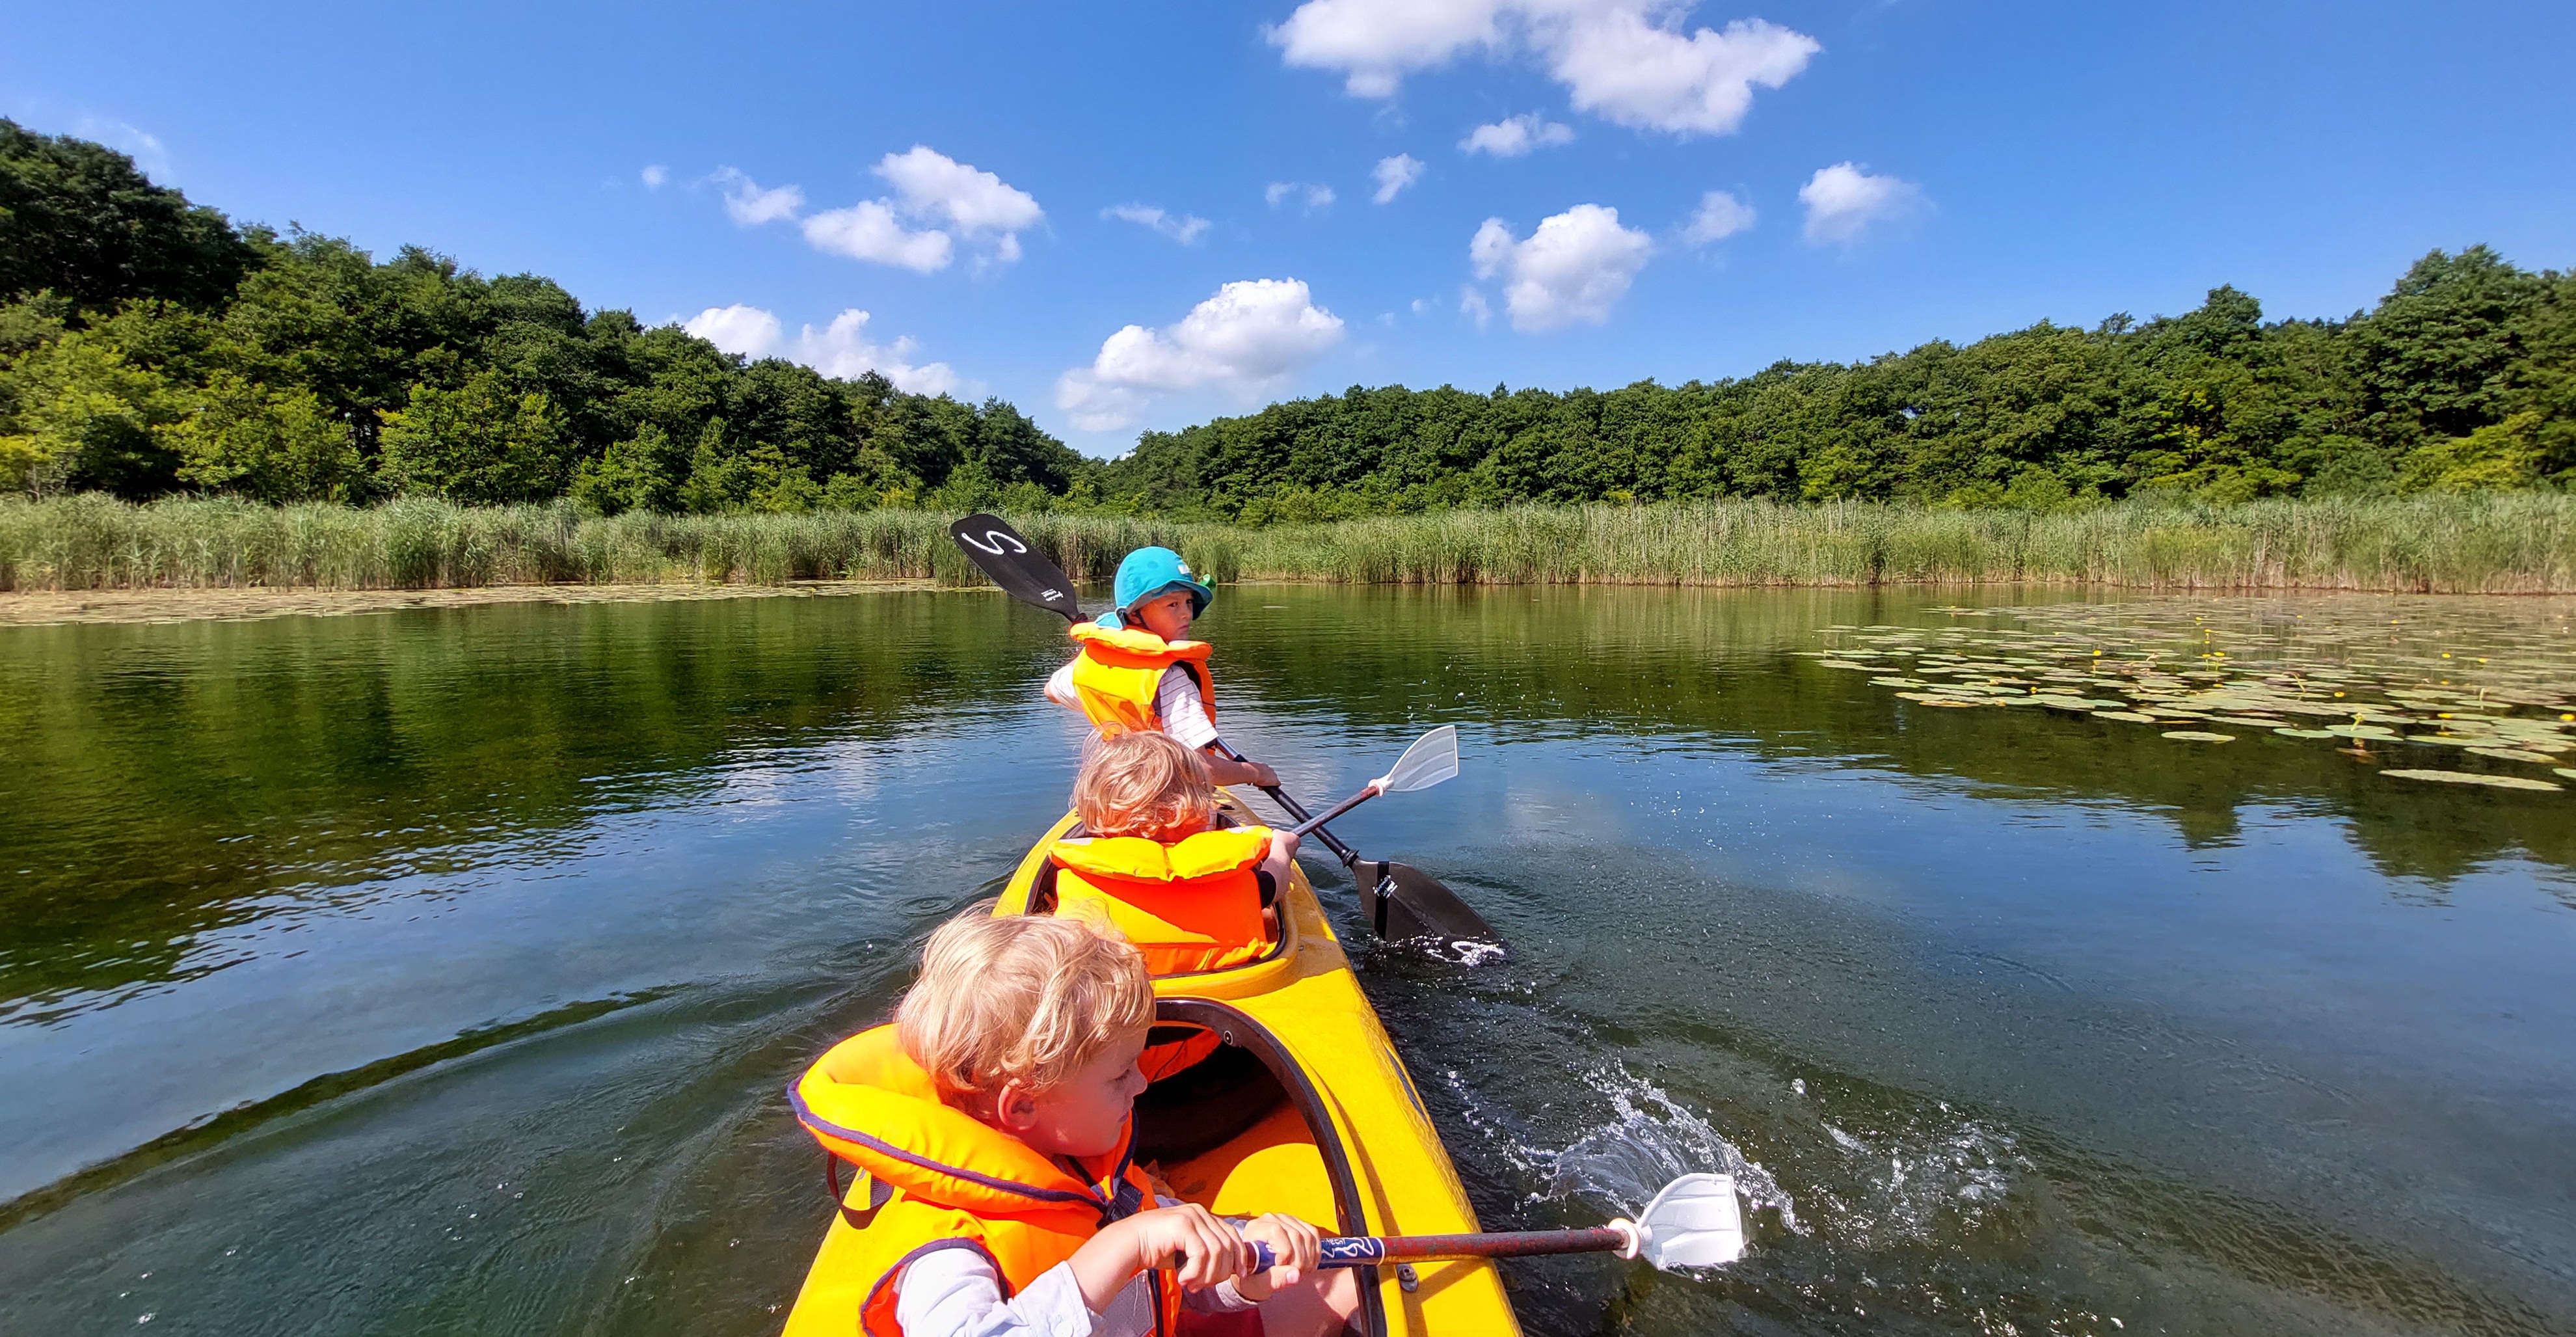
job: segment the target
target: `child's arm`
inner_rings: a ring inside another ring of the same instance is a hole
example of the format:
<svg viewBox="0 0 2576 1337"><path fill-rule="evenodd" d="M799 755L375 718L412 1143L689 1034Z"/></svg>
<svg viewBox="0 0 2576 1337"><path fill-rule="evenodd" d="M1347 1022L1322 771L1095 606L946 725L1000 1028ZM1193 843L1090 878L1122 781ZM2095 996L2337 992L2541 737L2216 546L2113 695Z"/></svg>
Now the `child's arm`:
<svg viewBox="0 0 2576 1337"><path fill-rule="evenodd" d="M1202 752L1211 782L1220 786L1248 783L1260 788L1273 788L1279 784L1275 771L1266 764L1233 758L1224 752L1222 743L1211 743Z"/></svg>
<svg viewBox="0 0 2576 1337"><path fill-rule="evenodd" d="M1284 891L1288 884L1290 870L1302 839L1292 831L1284 829L1274 829L1271 834L1270 851L1260 870L1270 876L1272 885Z"/></svg>
<svg viewBox="0 0 2576 1337"><path fill-rule="evenodd" d="M1251 1251L1234 1229L1195 1203L1137 1213L1104 1228L1078 1248L1067 1263L1087 1305L1098 1314L1136 1274L1179 1257L1177 1281L1188 1291L1211 1287L1245 1273L1251 1261Z"/></svg>

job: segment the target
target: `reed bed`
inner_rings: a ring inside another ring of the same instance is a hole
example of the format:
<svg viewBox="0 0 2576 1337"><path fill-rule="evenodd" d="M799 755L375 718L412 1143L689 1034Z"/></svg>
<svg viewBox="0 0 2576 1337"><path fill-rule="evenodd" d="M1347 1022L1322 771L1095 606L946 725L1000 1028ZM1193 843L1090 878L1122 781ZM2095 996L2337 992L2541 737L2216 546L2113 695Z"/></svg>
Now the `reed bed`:
<svg viewBox="0 0 2576 1337"><path fill-rule="evenodd" d="M1062 513L1014 517L1025 534L1080 579L1106 580L1125 551L1150 542L1175 546L1211 578L1371 583L1802 585L2059 583L2188 590L2364 590L2508 593L2576 593L2576 498L2550 492L2361 500L2271 501L2222 506L2130 503L2048 512L1943 510L1857 501L1794 507L1747 500L1447 512L1261 528ZM815 579L930 579L957 585L979 581L946 537L947 515L919 511L819 512L804 515L594 516L568 505L471 508L412 498L365 510L325 505L276 507L223 499L171 499L141 506L84 496L0 503L0 590L190 587L422 588L545 583L778 583Z"/></svg>

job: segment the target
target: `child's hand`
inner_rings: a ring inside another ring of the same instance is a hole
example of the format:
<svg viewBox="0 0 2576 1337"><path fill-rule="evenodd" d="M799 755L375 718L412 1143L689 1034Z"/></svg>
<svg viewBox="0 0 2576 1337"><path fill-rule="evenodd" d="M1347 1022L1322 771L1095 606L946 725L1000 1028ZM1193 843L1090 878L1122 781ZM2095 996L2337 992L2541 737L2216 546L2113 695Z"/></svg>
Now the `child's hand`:
<svg viewBox="0 0 2576 1337"><path fill-rule="evenodd" d="M1246 1300L1258 1303L1279 1290L1293 1286L1316 1268L1320 1260L1320 1230L1293 1217L1269 1213L1253 1221L1242 1230L1243 1239L1270 1244L1276 1263L1266 1272L1249 1272L1237 1278L1237 1292Z"/></svg>
<svg viewBox="0 0 2576 1337"><path fill-rule="evenodd" d="M1234 1229L1197 1204L1186 1204L1139 1213L1119 1224L1135 1231L1138 1269L1175 1266L1179 1283L1187 1290L1204 1289L1243 1275L1252 1263L1251 1251Z"/></svg>

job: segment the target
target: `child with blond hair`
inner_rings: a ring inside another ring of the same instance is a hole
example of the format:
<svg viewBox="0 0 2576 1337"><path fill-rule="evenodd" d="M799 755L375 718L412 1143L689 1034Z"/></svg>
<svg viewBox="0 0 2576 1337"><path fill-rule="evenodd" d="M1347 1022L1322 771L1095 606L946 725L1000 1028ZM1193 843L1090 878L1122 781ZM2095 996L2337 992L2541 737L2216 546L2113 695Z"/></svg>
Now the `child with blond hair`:
<svg viewBox="0 0 2576 1337"><path fill-rule="evenodd" d="M1160 732L1129 732L1100 741L1078 774L1073 800L1084 833L1057 840L1048 851L1055 874L1056 914L1089 917L1111 924L1138 948L1155 976L1224 969L1260 959L1278 939L1275 898L1286 884L1299 843L1296 834L1260 826L1218 826L1216 792L1201 755Z"/></svg>
<svg viewBox="0 0 2576 1337"><path fill-rule="evenodd" d="M1163 1198L1130 1159L1132 1103L1147 1084L1137 1065L1154 1015L1151 985L1136 950L1079 919L993 915L980 906L934 931L894 1021L836 1045L790 1091L800 1121L833 1155L860 1167L870 1177L847 1205L861 1257L835 1260L833 1274L855 1278L858 1331L882 1337L1030 1334L1327 1334L1356 1312L1356 1286L1342 1273L1318 1273L1319 1232L1287 1216L1266 1215L1239 1227L1196 1205ZM1278 1265L1256 1270L1249 1240L1270 1245Z"/></svg>

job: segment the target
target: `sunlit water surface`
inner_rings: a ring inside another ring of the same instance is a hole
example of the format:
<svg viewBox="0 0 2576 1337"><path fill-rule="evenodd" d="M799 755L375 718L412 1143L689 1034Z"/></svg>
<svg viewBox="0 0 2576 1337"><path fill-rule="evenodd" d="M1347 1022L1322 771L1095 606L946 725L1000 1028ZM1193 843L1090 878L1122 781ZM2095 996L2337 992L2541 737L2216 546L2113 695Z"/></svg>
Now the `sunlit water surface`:
<svg viewBox="0 0 2576 1337"><path fill-rule="evenodd" d="M1531 1332L2571 1332L2576 1318L2576 795L2412 786L2321 744L2254 732L2221 749L2165 741L2155 729L2040 710L1934 710L1808 657L1828 625L1954 625L1957 594L1229 588L1208 620L1230 732L1314 798L1351 788L1429 724L1461 727L1463 777L1345 818L1349 840L1432 870L1483 910L1512 946L1508 961L1469 967L1363 947L1357 962L1490 1227L1594 1222L1684 1169L1731 1168L1756 1206L1753 1256L1718 1276L1660 1276L1598 1257L1511 1265ZM1064 804L1079 735L1037 683L1066 654L1058 623L980 592L634 605L518 606L257 622L0 630L0 1331L772 1333L826 1222L817 1154L785 1110L781 1088L824 1045L885 1016L921 936L1001 877ZM2451 637L2572 669L2563 605L2495 601ZM1339 869L1309 862L1352 943Z"/></svg>

